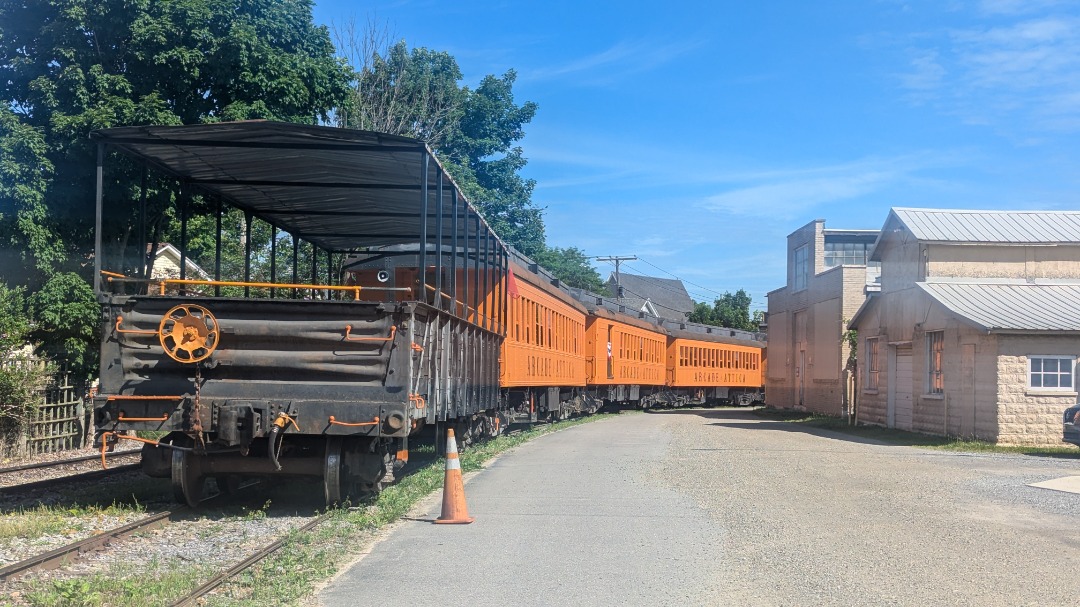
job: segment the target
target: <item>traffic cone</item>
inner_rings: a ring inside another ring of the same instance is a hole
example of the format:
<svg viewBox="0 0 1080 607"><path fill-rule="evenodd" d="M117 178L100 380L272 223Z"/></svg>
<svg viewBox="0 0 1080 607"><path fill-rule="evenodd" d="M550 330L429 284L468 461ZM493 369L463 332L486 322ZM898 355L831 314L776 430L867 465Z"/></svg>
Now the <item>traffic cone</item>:
<svg viewBox="0 0 1080 607"><path fill-rule="evenodd" d="M472 523L475 519L469 516L466 505L462 477L455 436L453 429L449 429L447 439L443 502L441 516L433 522L440 524L465 524Z"/></svg>

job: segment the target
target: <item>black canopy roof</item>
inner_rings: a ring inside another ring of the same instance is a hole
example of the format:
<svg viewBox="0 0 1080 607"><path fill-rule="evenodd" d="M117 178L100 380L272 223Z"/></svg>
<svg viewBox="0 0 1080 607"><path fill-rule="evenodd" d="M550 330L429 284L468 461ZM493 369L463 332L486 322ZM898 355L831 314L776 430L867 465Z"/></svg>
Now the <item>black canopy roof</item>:
<svg viewBox="0 0 1080 607"><path fill-rule="evenodd" d="M356 130L265 121L249 121L181 126L143 126L102 129L91 132L91 137L250 213L287 232L329 251L350 251L370 246L421 242L425 180L427 187L427 242L436 243L439 178L443 182L443 242L449 245L452 232L452 193L456 185L423 142L411 138ZM477 247L477 220L481 237L491 233L494 243L501 243L469 203L459 194L457 234L462 239L468 221L469 248Z"/></svg>

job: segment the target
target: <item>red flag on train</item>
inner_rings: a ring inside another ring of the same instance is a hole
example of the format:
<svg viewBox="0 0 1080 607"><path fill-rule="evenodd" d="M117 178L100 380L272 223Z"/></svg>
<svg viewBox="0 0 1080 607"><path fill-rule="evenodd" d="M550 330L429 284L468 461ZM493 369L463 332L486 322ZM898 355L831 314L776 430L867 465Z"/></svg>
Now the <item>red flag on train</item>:
<svg viewBox="0 0 1080 607"><path fill-rule="evenodd" d="M515 277L512 268L508 268L507 280L507 284L506 288L509 295L511 299L515 299L520 297Z"/></svg>

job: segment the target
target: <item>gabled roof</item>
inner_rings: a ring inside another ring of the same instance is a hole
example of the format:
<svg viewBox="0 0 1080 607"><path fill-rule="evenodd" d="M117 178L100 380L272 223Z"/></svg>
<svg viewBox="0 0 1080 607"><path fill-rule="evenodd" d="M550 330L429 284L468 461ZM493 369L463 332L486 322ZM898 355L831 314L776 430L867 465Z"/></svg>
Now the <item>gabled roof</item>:
<svg viewBox="0 0 1080 607"><path fill-rule="evenodd" d="M1021 245L1026 244L1080 244L1080 211L1003 211L902 208L892 208L874 247L870 258L880 262L878 246L890 232L888 228L891 222L898 222L908 229L918 240L928 242L965 244L965 243Z"/></svg>
<svg viewBox="0 0 1080 607"><path fill-rule="evenodd" d="M648 311L648 305L652 306L658 316L675 320L685 320L687 314L693 311L694 303L680 280L620 273L619 278L624 294L619 302L627 308L642 311ZM608 284L613 296L617 295L615 291L614 275L612 274Z"/></svg>
<svg viewBox="0 0 1080 607"><path fill-rule="evenodd" d="M912 232L918 239L926 241L950 242L1038 244L1080 243L1080 211L994 211L893 208L893 212Z"/></svg>
<svg viewBox="0 0 1080 607"><path fill-rule="evenodd" d="M924 291L950 311L987 331L995 332L1022 331L1042 331L1067 332L1080 331L1080 282L1052 282L1034 283L1001 280L997 281L961 279L939 280L915 283Z"/></svg>

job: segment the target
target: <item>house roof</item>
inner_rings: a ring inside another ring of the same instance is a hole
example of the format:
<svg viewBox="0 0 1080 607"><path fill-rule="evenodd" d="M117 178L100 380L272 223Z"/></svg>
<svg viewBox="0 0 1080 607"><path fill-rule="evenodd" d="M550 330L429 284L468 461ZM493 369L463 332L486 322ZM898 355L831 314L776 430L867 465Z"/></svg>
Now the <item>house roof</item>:
<svg viewBox="0 0 1080 607"><path fill-rule="evenodd" d="M1030 244L1080 244L1080 211L1005 211L905 208L897 207L892 209L875 243L870 259L880 261L879 244L892 232L887 228L891 222L898 222L904 226L920 241L964 244L968 243L1017 245Z"/></svg>
<svg viewBox="0 0 1080 607"><path fill-rule="evenodd" d="M987 331L997 332L1004 331L1080 331L1080 282L1049 282L1035 283L1001 280L996 281L963 279L940 280L915 283L924 291L950 311Z"/></svg>
<svg viewBox="0 0 1080 607"><path fill-rule="evenodd" d="M904 223L919 240L946 242L1039 244L1080 243L1080 211L993 211L895 208L891 211Z"/></svg>
<svg viewBox="0 0 1080 607"><path fill-rule="evenodd" d="M694 303L680 280L630 274L624 272L619 274L619 281L624 291L624 295L619 302L627 308L639 311L647 310L647 303L651 304L658 316L675 320L685 320L687 314L693 311ZM613 273L608 283L614 297L615 285Z"/></svg>

